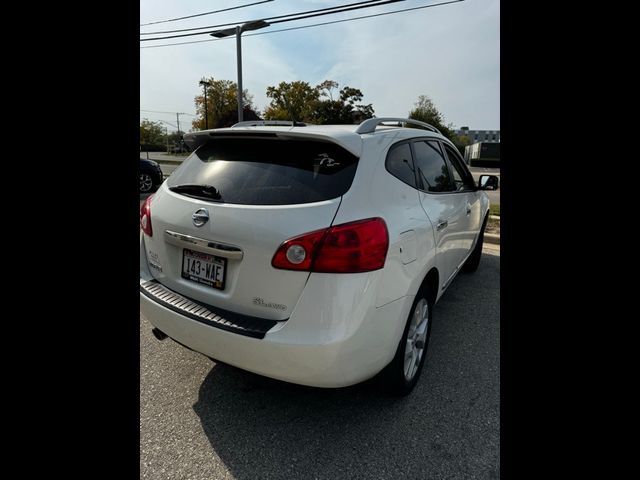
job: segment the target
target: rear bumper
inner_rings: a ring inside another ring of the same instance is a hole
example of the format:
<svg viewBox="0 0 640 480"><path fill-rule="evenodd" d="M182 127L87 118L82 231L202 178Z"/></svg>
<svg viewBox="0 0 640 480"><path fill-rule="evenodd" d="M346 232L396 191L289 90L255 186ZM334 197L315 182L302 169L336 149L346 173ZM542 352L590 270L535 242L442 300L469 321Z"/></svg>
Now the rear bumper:
<svg viewBox="0 0 640 480"><path fill-rule="evenodd" d="M358 383L374 376L390 362L394 355L414 297L404 297L378 308L365 306L374 304L375 288L371 288L375 280L375 274L333 275L313 274L289 320L279 323L270 329L262 339L232 333L187 317L162 305L145 295L140 294L140 313L153 325L178 342L196 351L223 362L258 374L293 383L326 388L342 387Z"/></svg>
<svg viewBox="0 0 640 480"><path fill-rule="evenodd" d="M161 306L181 315L207 325L250 337L262 339L269 330L276 325L278 321L242 315L224 310L192 300L169 289L156 280L140 283L140 293Z"/></svg>

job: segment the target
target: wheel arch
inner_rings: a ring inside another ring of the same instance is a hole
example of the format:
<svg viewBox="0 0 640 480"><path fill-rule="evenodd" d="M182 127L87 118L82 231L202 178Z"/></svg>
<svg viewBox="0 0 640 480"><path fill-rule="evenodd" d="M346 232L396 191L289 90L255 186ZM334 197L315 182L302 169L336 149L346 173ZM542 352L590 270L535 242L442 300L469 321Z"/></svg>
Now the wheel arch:
<svg viewBox="0 0 640 480"><path fill-rule="evenodd" d="M425 292L431 296L428 299L432 305L436 302L438 295L440 284L440 278L438 269L434 265L427 273L424 277L418 290L418 293Z"/></svg>

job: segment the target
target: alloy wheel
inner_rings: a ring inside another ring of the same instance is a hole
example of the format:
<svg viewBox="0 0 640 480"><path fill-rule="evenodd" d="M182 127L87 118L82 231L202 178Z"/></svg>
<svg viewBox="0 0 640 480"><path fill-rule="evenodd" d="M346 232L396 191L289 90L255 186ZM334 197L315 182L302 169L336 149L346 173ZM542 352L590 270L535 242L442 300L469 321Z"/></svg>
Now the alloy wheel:
<svg viewBox="0 0 640 480"><path fill-rule="evenodd" d="M412 315L406 342L404 361L404 371L405 379L409 382L412 380L418 370L421 361L425 351L426 344L426 340L429 318L429 310L427 301L423 298L417 304Z"/></svg>
<svg viewBox="0 0 640 480"><path fill-rule="evenodd" d="M140 176L140 191L143 192L147 192L151 190L153 186L153 180L151 176L149 174L145 173L141 173Z"/></svg>

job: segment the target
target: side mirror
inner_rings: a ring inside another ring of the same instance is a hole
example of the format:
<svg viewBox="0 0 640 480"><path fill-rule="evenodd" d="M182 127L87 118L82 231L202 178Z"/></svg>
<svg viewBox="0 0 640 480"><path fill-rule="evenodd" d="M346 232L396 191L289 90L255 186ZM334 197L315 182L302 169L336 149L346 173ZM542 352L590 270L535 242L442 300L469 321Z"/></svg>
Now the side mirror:
<svg viewBox="0 0 640 480"><path fill-rule="evenodd" d="M478 182L480 190L497 190L499 185L499 177L494 175L481 175Z"/></svg>

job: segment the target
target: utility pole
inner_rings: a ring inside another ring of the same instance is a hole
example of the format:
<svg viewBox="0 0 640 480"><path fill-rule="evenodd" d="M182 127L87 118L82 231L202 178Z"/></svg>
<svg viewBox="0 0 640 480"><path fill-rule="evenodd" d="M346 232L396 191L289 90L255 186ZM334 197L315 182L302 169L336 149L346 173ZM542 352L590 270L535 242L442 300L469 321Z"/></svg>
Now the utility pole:
<svg viewBox="0 0 640 480"><path fill-rule="evenodd" d="M169 145L168 130L167 126L165 126L166 143L167 147L167 153L170 153L169 148L170 148ZM176 125L175 125L163 120L160 120L158 121L163 123L163 124L171 126L175 128L176 128ZM184 114L182 113L177 113L177 115Z"/></svg>
<svg viewBox="0 0 640 480"><path fill-rule="evenodd" d="M205 84L204 88L204 92L205 110L205 129L208 129L208 118L207 99L207 89Z"/></svg>
<svg viewBox="0 0 640 480"><path fill-rule="evenodd" d="M176 112L177 121L178 137L180 137L179 135L180 131L179 116L181 113ZM182 144L181 142L179 143L180 147L180 153L182 153Z"/></svg>
<svg viewBox="0 0 640 480"><path fill-rule="evenodd" d="M203 86L204 92L204 107L205 125L205 129L209 130L208 129L208 113L207 92L207 87L210 86L209 82L207 81L202 80L198 83L202 86Z"/></svg>

